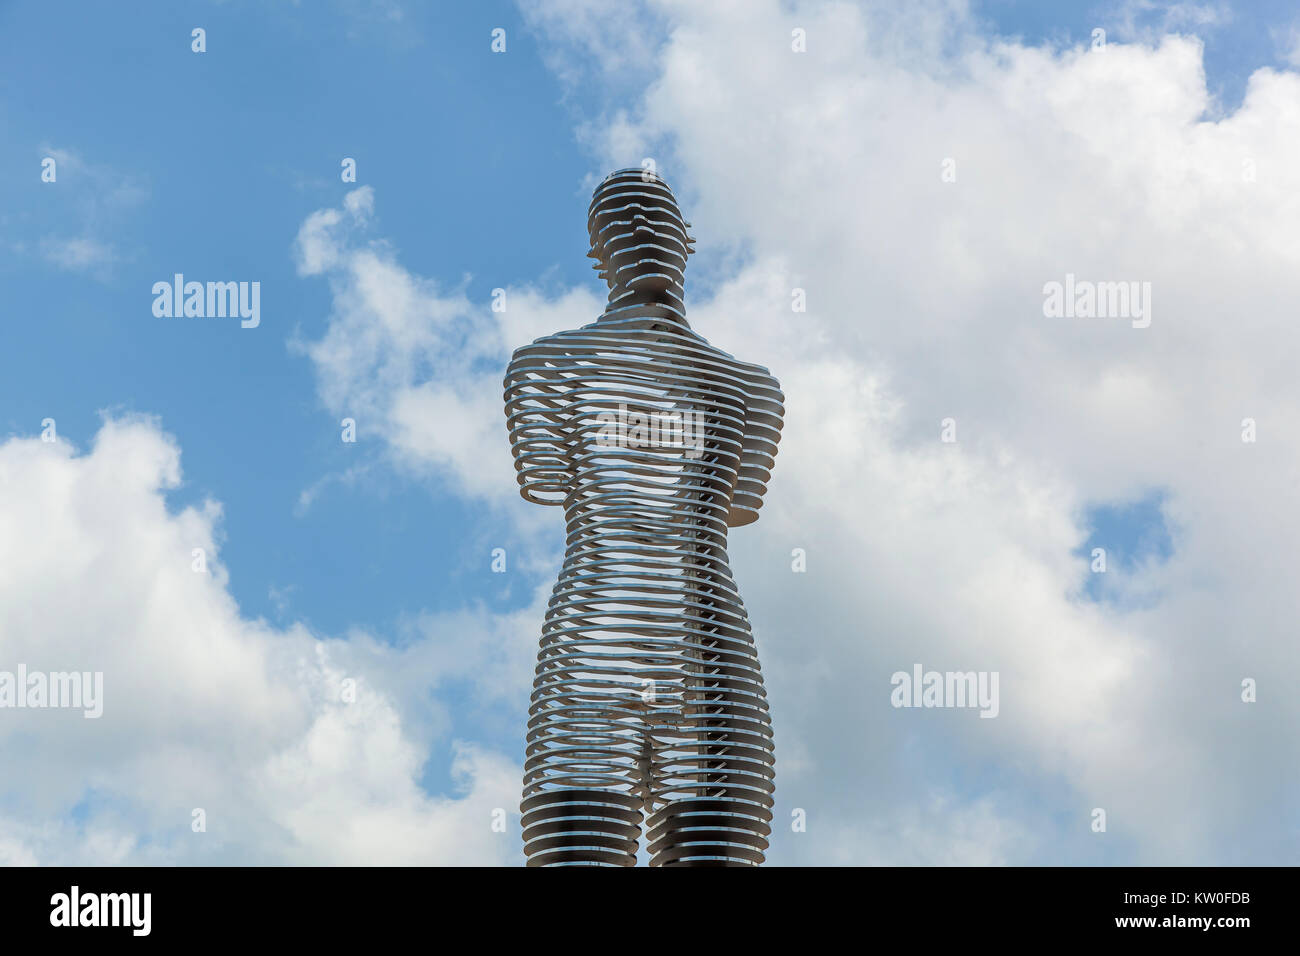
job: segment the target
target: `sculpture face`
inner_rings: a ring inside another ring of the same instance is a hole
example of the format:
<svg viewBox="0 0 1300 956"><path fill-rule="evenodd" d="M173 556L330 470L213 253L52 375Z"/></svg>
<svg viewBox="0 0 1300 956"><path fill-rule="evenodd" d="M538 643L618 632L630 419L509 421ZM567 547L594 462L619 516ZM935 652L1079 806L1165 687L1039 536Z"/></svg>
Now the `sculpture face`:
<svg viewBox="0 0 1300 956"><path fill-rule="evenodd" d="M606 311L591 325L546 337L515 351L504 382L506 413L521 493L527 501L564 506L568 533L565 559L543 625L529 716L522 811L528 864L633 864L645 815L652 865L751 864L761 862L770 830L774 769L766 696L748 619L727 562L727 531L757 518L779 440L783 396L770 373L713 347L686 326L681 279L691 241L668 185L638 169L613 173L597 189L588 215L593 257L611 289ZM690 425L694 440L683 442L685 429L610 429L611 420L656 418Z"/></svg>
<svg viewBox="0 0 1300 956"><path fill-rule="evenodd" d="M626 169L613 173L597 187L588 213L588 227L591 245L590 257L597 260L596 268L611 290L610 301L660 301L672 307L684 322L683 273L694 241L686 231L689 225L682 216L671 191L658 177L638 169Z"/></svg>

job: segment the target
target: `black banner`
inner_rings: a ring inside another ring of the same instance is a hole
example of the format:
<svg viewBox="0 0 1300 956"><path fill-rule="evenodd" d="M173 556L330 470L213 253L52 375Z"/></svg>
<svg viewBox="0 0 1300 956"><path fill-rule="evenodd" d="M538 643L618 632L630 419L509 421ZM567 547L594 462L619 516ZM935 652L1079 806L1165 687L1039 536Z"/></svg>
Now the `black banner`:
<svg viewBox="0 0 1300 956"><path fill-rule="evenodd" d="M482 933L485 945L542 935L578 943L594 930L627 933L626 944L672 932L663 922L679 920L697 929L713 924L718 946L783 929L803 934L837 928L857 936L864 946L879 934L905 933L920 943L964 938L972 942L1131 937L1144 944L1206 940L1217 946L1286 932L1295 871L1277 868L967 869L775 868L700 872L576 867L562 870L319 868L13 868L0 870L0 916L7 941L99 943L237 943L255 941L370 943L394 933L456 938Z"/></svg>

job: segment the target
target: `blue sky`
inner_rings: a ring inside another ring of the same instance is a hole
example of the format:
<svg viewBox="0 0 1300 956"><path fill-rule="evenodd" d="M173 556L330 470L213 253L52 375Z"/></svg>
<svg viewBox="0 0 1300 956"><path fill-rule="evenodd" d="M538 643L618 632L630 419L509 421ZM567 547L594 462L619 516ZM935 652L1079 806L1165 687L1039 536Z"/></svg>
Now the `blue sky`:
<svg viewBox="0 0 1300 956"><path fill-rule="evenodd" d="M339 161L356 158L359 182L402 200L383 204L382 228L409 267L487 300L493 287L533 276L564 284L588 281L581 177L588 166L571 134L572 120L532 45L519 36L502 56L489 52L490 30L501 25L517 35L518 15L508 3L408 10L400 24L340 9L315 13L289 4L155 5L130 13L92 4L62 29L59 43L33 44L49 16L39 5L5 5L2 39L10 95L5 97L5 233L25 248L4 257L12 312L41 318L14 326L0 365L7 432L28 433L53 416L61 434L82 445L97 431L100 408L153 413L182 441L186 485L173 496L178 504L210 496L224 503L231 589L248 615L279 616L270 588L288 594L288 612L331 634L359 625L388 632L402 616L461 596L494 598L483 542L502 540L488 517L383 470L362 489L331 487L303 514L294 514L298 494L318 480L374 456L363 422L357 446L339 442L340 427L317 403L310 364L285 345L296 334L315 339L330 305L325 283L297 277L289 250L301 219L345 194ZM177 272L196 280L259 280L262 288L262 326L246 331L229 322L168 322L152 317L150 287ZM111 246L116 260L101 270L69 271L41 258L40 240L86 236ZM50 148L69 151L94 169L93 177L65 167L54 184L40 183L39 164ZM190 29L207 29L207 53L190 51ZM133 195L115 203L101 193L130 185Z"/></svg>
<svg viewBox="0 0 1300 956"><path fill-rule="evenodd" d="M706 35L719 53L753 23L734 11L713 21L670 1L622 20L590 0L591 21L558 27L553 3L338 3L85 4L57 20L43 3L0 4L0 232L8 334L0 358L0 439L37 436L46 417L84 455L107 415L152 414L180 448L185 483L165 496L171 515L209 499L220 503L220 561L242 618L333 639L359 631L397 649L421 644L462 609L536 633L563 532L560 513L463 493L458 469L403 467L390 421L359 420L357 444L340 442L339 414L321 394L326 374L297 343L318 343L335 328L357 286L341 269L300 270L298 239L312 215L367 187L375 210L364 226L340 227L339 249L380 248L436 301L464 295L475 308L459 319L468 339L493 328L492 289L531 290L558 323L595 318L563 311L566 294L602 298L586 255L585 213L593 177L652 155L664 156L701 244L687 288L708 337L781 375L804 434L788 436L789 457L843 439L845 460L811 476L890 512L819 523L833 509L788 456L779 463L770 515L737 551L737 570L760 634L775 633L770 670L786 781L813 780L837 759L815 730L846 714L899 733L861 746L876 768L930 779L938 797L891 778L896 827L939 827L925 807L956 804L954 832L998 828L1019 812L1052 826L1095 803L1094 781L1122 778L1132 753L1096 760L1074 778L1002 728L1033 709L1011 698L989 745L955 715L901 715L831 679L849 655L798 658L805 601L821 601L818 637L845 630L844 648L884 645L866 682L950 650L972 648L954 667L1004 666L1004 689L1017 686L994 608L928 600L926 588L979 595L992 578L1041 583L1060 619L1042 628L1097 665L1069 700L1094 709L1139 662L1158 656L1218 585L1219 555L1246 551L1189 464L1151 435L1209 434L1180 396L1200 396L1229 427L1288 386L1239 385L1225 395L1196 382L1214 348L1179 340L1171 315L1195 312L1158 282L1162 310L1140 352L1089 329L1026 350L1043 369L1004 368L1026 340L998 338L1014 321L1039 322L1037 298L1016 313L1008 297L1045 281L1019 202L1055 202L1066 188L1039 174L1062 159L1049 144L1080 134L1065 118L1039 132L1000 98L935 69L963 106L910 130L899 119L934 105L912 88L862 86L901 97L859 110L883 128L882 141L1010 164L989 205L961 208L953 236L980 235L994 208L1016 240L957 253L935 244L931 222L951 223L929 193L895 181L921 231L894 244L940 258L938 270L896 287L914 259L893 260L868 218L828 226L853 259L818 262L820 220L795 237L781 230L782 187L801 180L808 151L869 166L878 153L871 126L798 128L801 100L771 105L724 72L690 97L690 38ZM1129 132L1123 104L1173 67L1156 50L1166 32L1196 33L1203 43L1210 118L1232 117L1256 69L1295 70L1294 9L1286 4L1057 4L987 0L953 25L940 7L915 14L918 28L954 29L965 39L1050 47L1050 78L1069 97L1077 79L1065 48L1085 45L1098 24L1116 45L1132 41L1136 65L1109 108ZM451 792L458 740L520 761L523 709L481 694L479 674L455 674L406 692L444 723L419 743L427 793ZM1144 232L1126 247L1133 181L1155 196L1164 182L1127 169L1096 188L1122 225L1078 226L1066 253L1122 276L1147 248L1201 259L1200 237ZM756 158L772 175L771 193L728 195L734 181L689 147L692 136L728 156L726 125L742 112L756 127L779 114L806 151ZM194 281L260 281L262 323L154 317L151 287L179 272ZM1077 834L1060 838L1075 863L1226 858L1256 837L1163 835L1151 850L1139 832L1120 832L1106 849ZM967 458L939 463L890 429L930 402L958 414ZM789 285L809 286L813 332L796 339L730 317L739 308L761 309L766 280L787 303ZM959 121L973 101L988 107L985 129L1023 132L1021 168ZM811 2L753 16L783 50L790 22L833 23L824 4ZM1158 740L1169 714L1143 702L1123 704L1125 740ZM71 803L78 826L93 826L96 806L132 801L89 782ZM1059 753L1100 736L1091 712L1050 731ZM810 547L808 597L783 574L793 545ZM1111 170L1112 143L1071 155L1086 171ZM883 836L857 834L864 852L907 861ZM1091 547L1110 554L1105 587L1086 571ZM822 63L830 90L852 89L841 61ZM1258 670L1277 660L1264 640L1241 651ZM1267 205L1235 233L1264 236L1271 223ZM1293 155L1277 143L1252 146L1280 170ZM834 782L823 795L831 807L853 802L854 788ZM1025 860L993 842L969 859ZM490 573L492 548L507 547L512 573ZM1287 269L1259 254L1260 288ZM926 298L949 284L970 308ZM467 349L465 361L487 371L499 357ZM871 20L872 57L893 48ZM447 651L471 637L451 630L434 639ZM57 183L40 181L45 156L58 158ZM344 156L357 160L356 184L339 179ZM507 54L489 49L495 27L507 30ZM206 30L206 53L191 52L192 28ZM1169 120L1170 142L1187 133L1181 113ZM1202 817L1243 806L1224 795ZM1259 360L1247 338L1236 371ZM1000 273L997 249L1022 256ZM1051 839L1026 852L1050 861ZM862 268L868 294L848 287ZM681 61L645 56L672 47ZM973 345L980 360L953 365Z"/></svg>
<svg viewBox="0 0 1300 956"><path fill-rule="evenodd" d="M99 410L151 413L182 443L185 484L168 497L175 508L211 497L224 506L222 560L231 571L229 587L246 616L303 621L326 635L361 628L398 641L409 618L426 608L473 602L512 607L528 596L489 574L490 548L512 544L508 527L486 510L378 466L360 486L329 485L305 511L296 507L300 492L375 456L377 444L362 422L357 445L342 444L339 424L319 406L310 364L286 346L291 337L316 338L330 307L326 284L296 276L290 248L298 226L310 211L338 202L349 186L340 180L341 159L356 158L359 182L402 200L384 204L381 227L410 267L488 301L491 289L525 277L566 284L588 281L581 178L588 165L570 132L573 120L510 4L490 3L406 10L400 23L343 7L317 11L291 5L154 3L123 11L91 3L59 28L59 42L30 42L49 31L49 10L36 3L0 7L0 58L4 63L3 231L12 248L2 265L11 314L35 318L12 324L0 362L4 430L32 435L52 416L60 435L85 448L100 426ZM263 320L256 330L217 320L168 323L151 315L151 286L179 271L195 281L259 280ZM113 261L86 269L65 269L41 256L41 240L89 237L111 248ZM52 185L39 180L40 161L54 149L73 154ZM509 30L508 55L490 53L490 30ZM446 786L446 763L432 755L429 785ZM191 52L190 30L207 30L207 53Z"/></svg>
<svg viewBox="0 0 1300 956"><path fill-rule="evenodd" d="M483 548L509 534L491 515L380 467L362 487L330 486L302 513L297 496L323 477L375 458L363 423L356 446L341 444L338 428L316 400L311 367L286 345L296 335L315 339L330 305L325 284L296 276L289 248L299 223L311 211L338 201L350 187L339 178L342 157L357 159L358 183L402 200L382 204L382 229L407 267L487 302L494 287L532 280L555 288L593 282L586 257L583 177L595 170L573 132L583 93L560 88L511 3L409 7L396 22L380 7L338 5L327 13L293 5L156 3L131 13L91 4L61 28L58 44L30 44L49 14L36 4L4 7L3 54L12 93L5 100L5 229L13 250L3 266L14 314L40 317L14 326L2 362L6 430L23 435L53 416L61 434L84 445L98 428L100 409L154 413L182 442L186 485L172 496L180 504L210 496L224 503L230 586L246 613L276 619L290 613L331 634L356 626L390 632L403 617L435 603L497 596ZM197 281L258 279L262 285L262 327L245 332L229 322L155 320L149 288L177 272ZM1061 21L1032 3L988 3L979 8L1002 32L1041 42L1067 33L1080 43L1096 21L1083 12ZM112 263L72 271L41 256L41 240L84 238L111 246ZM51 185L39 180L41 158L65 150L79 159ZM507 56L490 52L490 31L507 29ZM1111 537L1143 533L1129 521L1106 521ZM207 29L207 53L191 52L190 29Z"/></svg>

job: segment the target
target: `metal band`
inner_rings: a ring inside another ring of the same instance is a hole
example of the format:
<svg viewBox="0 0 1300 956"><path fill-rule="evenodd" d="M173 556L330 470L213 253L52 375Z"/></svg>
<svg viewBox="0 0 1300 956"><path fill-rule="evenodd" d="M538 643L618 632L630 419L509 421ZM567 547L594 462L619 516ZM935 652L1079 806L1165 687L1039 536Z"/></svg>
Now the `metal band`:
<svg viewBox="0 0 1300 956"><path fill-rule="evenodd" d="M634 864L643 810L649 813L648 847L652 865L755 864L762 862L770 827L775 762L767 701L748 618L728 565L727 528L756 520L776 452L783 411L780 387L767 371L715 349L688 327L682 303L683 275L691 241L670 189L657 177L636 169L614 172L597 189L588 215L593 257L611 289L608 309L594 324L541 339L516 351L505 376L505 408L521 493L528 500L566 509L566 554L543 627L528 724L523 803L525 849L530 864Z"/></svg>

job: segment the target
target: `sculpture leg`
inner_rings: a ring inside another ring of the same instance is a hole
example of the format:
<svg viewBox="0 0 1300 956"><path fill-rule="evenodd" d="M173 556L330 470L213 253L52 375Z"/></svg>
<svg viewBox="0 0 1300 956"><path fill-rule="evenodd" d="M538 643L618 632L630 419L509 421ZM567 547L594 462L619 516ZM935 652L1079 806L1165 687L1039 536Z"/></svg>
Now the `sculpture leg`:
<svg viewBox="0 0 1300 956"><path fill-rule="evenodd" d="M724 641L709 639L700 642L686 667L685 705L676 724L656 727L653 811L648 822L648 847L651 866L756 865L763 862L768 843L774 782L772 738L761 674L750 641Z"/></svg>
<svg viewBox="0 0 1300 956"><path fill-rule="evenodd" d="M656 799L647 824L647 840L651 866L733 866L762 864L771 831L772 783L770 734L765 725L755 726L752 733L734 729L745 721L727 716L728 730L698 730L696 741L680 741L664 747L660 772L672 781ZM687 775L671 769L689 763L694 772ZM707 737L702 745L697 738Z"/></svg>
<svg viewBox="0 0 1300 956"><path fill-rule="evenodd" d="M642 775L643 724L629 704L592 706L593 701L570 698L548 700L533 709L528 737L522 805L524 846L528 866L583 865L632 866L636 861L644 798Z"/></svg>
<svg viewBox="0 0 1300 956"><path fill-rule="evenodd" d="M525 798L521 805L527 866L587 865L635 866L642 816L640 797L609 790L554 789L541 791Z"/></svg>
<svg viewBox="0 0 1300 956"><path fill-rule="evenodd" d="M708 798L681 798L667 803L651 816L647 835L651 866L734 866L757 865L763 862L770 832L770 811L760 806L722 797Z"/></svg>

